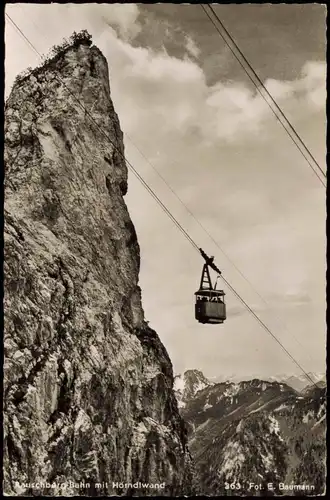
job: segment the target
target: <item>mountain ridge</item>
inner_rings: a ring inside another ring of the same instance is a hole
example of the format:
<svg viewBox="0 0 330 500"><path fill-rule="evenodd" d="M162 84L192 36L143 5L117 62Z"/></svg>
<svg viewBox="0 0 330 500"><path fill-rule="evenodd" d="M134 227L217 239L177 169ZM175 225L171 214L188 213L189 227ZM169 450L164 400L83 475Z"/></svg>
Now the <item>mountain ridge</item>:
<svg viewBox="0 0 330 500"><path fill-rule="evenodd" d="M266 376L259 374L248 375L240 376L233 374L227 377L223 375L210 377L208 380L212 383L224 382L226 381L236 383L256 379L267 381L274 381L286 383L292 387L296 390L301 391L306 387L312 383L311 379L316 383L322 383L326 381L326 376L324 372L307 372L308 377L304 374L297 375L295 374L279 374L271 376Z"/></svg>
<svg viewBox="0 0 330 500"><path fill-rule="evenodd" d="M314 488L309 493L322 494L325 487L325 422L326 388L313 385L303 394L283 382L254 379L237 383L229 382L213 383L196 392L179 409L188 426L189 446L193 457L204 495L224 495L231 494L230 485L235 484L235 495L252 495L263 496L300 493L283 489L281 485L300 484L304 487L310 485ZM248 487L251 482L262 487L258 490L252 490ZM268 490L268 482L273 485L272 491Z"/></svg>

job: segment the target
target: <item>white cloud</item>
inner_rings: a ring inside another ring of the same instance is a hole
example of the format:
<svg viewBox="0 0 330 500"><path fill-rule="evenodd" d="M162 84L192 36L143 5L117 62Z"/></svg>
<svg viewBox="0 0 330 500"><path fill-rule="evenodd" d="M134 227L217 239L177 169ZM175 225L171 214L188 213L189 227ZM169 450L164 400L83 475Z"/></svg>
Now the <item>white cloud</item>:
<svg viewBox="0 0 330 500"><path fill-rule="evenodd" d="M93 5L89 7L91 14L95 15L95 8L97 7L102 10L102 16L104 20L112 26L114 26L119 29L119 33L122 38L126 40L131 40L141 31L141 27L138 21L139 10L137 4L113 4L111 5L107 4L99 6Z"/></svg>
<svg viewBox="0 0 330 500"><path fill-rule="evenodd" d="M22 4L6 5L6 11L23 30L24 34L40 53L46 55L54 45L61 43L64 38L69 38L73 31L79 31L86 28L92 35L96 45L101 32L109 30L109 26L113 26L118 30L118 34L127 42L135 37L139 32L141 27L138 21L139 10L136 4L84 4L80 5L70 4L63 5L54 3L49 5L31 4ZM16 76L29 66L33 67L41 62L37 55L25 42L6 17L6 31L5 35L6 49L6 95Z"/></svg>
<svg viewBox="0 0 330 500"><path fill-rule="evenodd" d="M306 63L303 69L304 78L302 82L308 98L310 100L311 104L320 109L325 109L326 95L326 65L321 62L311 61Z"/></svg>
<svg viewBox="0 0 330 500"><path fill-rule="evenodd" d="M325 63L316 61L308 61L302 68L301 73L301 77L299 80L282 82L271 79L266 80L266 87L275 99L286 100L292 98L302 101L305 105L308 104L316 110L325 109L326 95L326 67Z"/></svg>
<svg viewBox="0 0 330 500"><path fill-rule="evenodd" d="M209 146L214 140L236 141L255 136L259 141L267 131L264 123L273 117L269 108L257 91L240 82L218 82L211 86L207 85L206 76L198 63L188 58L180 59L169 55L166 50L156 51L143 47L134 47L128 42L142 29L138 22L139 10L136 4L104 4L96 5L85 4L78 6L71 4L64 6L55 4L50 6L32 6L32 11L35 24L48 42L49 46L59 42L58 26L53 20L62 13L62 35L68 37L72 31L86 28L90 30L94 37L94 41L108 57L111 73L111 83L115 90L120 88L120 103L124 105L121 114L128 134L138 119L148 127L155 121L161 133L167 133L174 130L181 135L189 134L193 128ZM272 79L266 80L266 86L280 105L291 110L292 106L302 107L308 112L325 109L325 63L310 61L302 69L302 77L294 81L279 81ZM198 55L199 50L191 36L186 35L186 49L191 54ZM44 45L37 32L33 29L29 35L39 50ZM14 5L10 10L18 17L18 21L22 23L26 12ZM15 71L26 66L25 59L18 56L13 67ZM45 23L44 13L51 7L53 14ZM5 67L10 74L10 61ZM30 54L29 59L35 60L35 55ZM119 34L109 26L117 27ZM140 116L132 119L131 114ZM39 43L34 42L39 37ZM130 116L129 120L124 118Z"/></svg>
<svg viewBox="0 0 330 500"><path fill-rule="evenodd" d="M198 131L201 138L210 144L215 140L235 141L246 137L251 138L251 134L259 140L266 134L265 123L274 118L271 111L256 89L250 89L246 84L239 82L218 82L212 86L207 85L206 76L200 66L189 58L180 59L169 55L166 50L156 51L146 48L134 47L118 38L114 30L103 33L98 41L107 54L110 65L113 69L112 83L115 88L120 80L121 95L127 99L126 107L130 109L129 114L134 113L132 109L132 96L134 96L135 109L140 113L140 122L147 119L149 124L155 121L161 132L166 133L174 130L182 135L189 134L192 128ZM302 77L294 81L267 80L266 85L280 106L291 110L292 106L302 107L306 112L317 111L325 107L325 83L324 64L320 62L309 62L302 70ZM121 115L126 116L125 109ZM148 113L142 112L147 108Z"/></svg>
<svg viewBox="0 0 330 500"><path fill-rule="evenodd" d="M195 58L198 58L201 52L200 48L196 45L195 41L188 35L186 38L186 49L190 55L191 55Z"/></svg>
<svg viewBox="0 0 330 500"><path fill-rule="evenodd" d="M138 7L131 5L90 4L78 5L24 5L23 11L16 5L10 6L14 19L42 53L75 30L88 29L97 45L108 59L112 98L123 129L163 175L192 211L230 256L240 269L266 298L272 293L311 293L314 308L298 307L282 314L305 344L309 342L311 332L323 332L323 304L321 300L324 269L322 255L324 215L317 181L256 90L241 82L220 81L209 87L203 69L188 54L181 59L169 55L165 49L156 51L145 47L134 47L129 42L139 31ZM212 329L195 324L193 313L193 293L199 284L200 262L188 243L138 182L131 175L127 201L138 235L142 253L141 280L146 315L163 339L174 361L196 366L229 369L235 358L245 372L261 361L260 354L255 354L251 338L265 351L265 366L271 358L275 370L283 361L283 352L273 357L273 343L265 343L263 330L259 336L257 324L249 315L230 317L217 336ZM302 129L302 135L312 142L311 150L323 153L323 116L325 105L325 63L310 60L302 69L301 77L293 81L267 80L267 85L282 108ZM244 282L194 221L170 194L168 190L126 139L126 156L198 244L216 255L217 262L227 278L250 304L258 306L256 296ZM34 54L10 26L6 31L6 87L22 69L36 63ZM320 346L314 340L310 348L319 358L324 356ZM228 293L228 312L239 306L232 295Z"/></svg>
<svg viewBox="0 0 330 500"><path fill-rule="evenodd" d="M272 79L267 79L265 83L265 87L275 100L278 99L286 99L291 97L294 91L294 86L293 82L288 82L280 81Z"/></svg>

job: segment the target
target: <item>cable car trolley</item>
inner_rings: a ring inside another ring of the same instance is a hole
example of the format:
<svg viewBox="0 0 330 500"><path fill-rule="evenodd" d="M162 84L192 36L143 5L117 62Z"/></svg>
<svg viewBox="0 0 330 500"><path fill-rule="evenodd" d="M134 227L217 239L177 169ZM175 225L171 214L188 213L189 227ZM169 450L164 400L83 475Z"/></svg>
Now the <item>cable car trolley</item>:
<svg viewBox="0 0 330 500"><path fill-rule="evenodd" d="M209 267L216 271L218 274L217 280L221 273L221 272L215 265L213 261L215 257L208 257L200 247L200 252L205 260L202 271L200 286L199 290L195 294L196 298L195 309L195 317L198 322L205 324L222 324L226 319L226 307L224 298L225 294L223 290L216 290L217 281L216 279L215 286L213 287L209 271Z"/></svg>

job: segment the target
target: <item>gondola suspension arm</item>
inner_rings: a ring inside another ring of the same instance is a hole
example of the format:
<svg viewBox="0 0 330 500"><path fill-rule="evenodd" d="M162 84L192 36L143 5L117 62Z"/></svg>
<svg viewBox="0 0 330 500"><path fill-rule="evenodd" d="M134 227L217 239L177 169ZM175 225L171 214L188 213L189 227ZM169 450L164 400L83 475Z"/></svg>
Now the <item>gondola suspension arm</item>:
<svg viewBox="0 0 330 500"><path fill-rule="evenodd" d="M202 248L199 248L199 250L202 256L205 260L207 265L211 267L214 270L220 275L222 274L218 267L214 264L214 256L209 257L203 250Z"/></svg>

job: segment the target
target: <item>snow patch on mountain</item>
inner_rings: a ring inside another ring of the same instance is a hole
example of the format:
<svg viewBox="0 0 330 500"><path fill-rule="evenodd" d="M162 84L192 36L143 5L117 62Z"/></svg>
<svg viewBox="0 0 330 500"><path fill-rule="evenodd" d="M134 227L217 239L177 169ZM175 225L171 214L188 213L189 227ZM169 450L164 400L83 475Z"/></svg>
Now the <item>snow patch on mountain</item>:
<svg viewBox="0 0 330 500"><path fill-rule="evenodd" d="M203 408L204 411L210 408L212 408L212 405L211 405L207 403L206 403Z"/></svg>
<svg viewBox="0 0 330 500"><path fill-rule="evenodd" d="M185 384L184 379L182 375L179 375L174 378L174 380L173 389L177 391L183 391L185 386Z"/></svg>
<svg viewBox="0 0 330 500"><path fill-rule="evenodd" d="M228 397L232 397L238 394L239 390L240 390L240 386L238 384L234 384L230 386L224 391L223 395Z"/></svg>
<svg viewBox="0 0 330 500"><path fill-rule="evenodd" d="M282 410L288 409L288 405L284 404L282 404L277 408L276 408L272 411L277 412L278 412Z"/></svg>
<svg viewBox="0 0 330 500"><path fill-rule="evenodd" d="M192 399L198 392L214 384L206 378L201 371L197 370L188 370L182 374L175 376L174 380L174 384L173 388L180 408L184 408L187 401Z"/></svg>
<svg viewBox="0 0 330 500"><path fill-rule="evenodd" d="M313 412L311 411L308 412L304 415L302 420L304 424L305 423L308 423L310 419L314 418Z"/></svg>
<svg viewBox="0 0 330 500"><path fill-rule="evenodd" d="M269 402L266 402L266 403L257 408L258 409L253 410L250 412L251 414L256 413L260 411L265 409L268 406Z"/></svg>
<svg viewBox="0 0 330 500"><path fill-rule="evenodd" d="M260 452L261 459L262 457L262 462L264 466L266 474L269 470L271 470L273 463L273 458L272 456L268 451L266 447L266 454L262 454L264 453Z"/></svg>
<svg viewBox="0 0 330 500"><path fill-rule="evenodd" d="M282 441L283 441L282 437L280 435L280 426L278 421L274 416L270 415L268 417L270 422L270 426L269 427L270 433L273 433L277 435L281 442Z"/></svg>
<svg viewBox="0 0 330 500"><path fill-rule="evenodd" d="M312 428L313 429L317 426L323 421L325 420L326 416L327 415L323 415L320 420L317 421Z"/></svg>
<svg viewBox="0 0 330 500"><path fill-rule="evenodd" d="M242 423L243 421L241 420L238 425L237 424L236 431L237 433L241 431L242 429L243 424Z"/></svg>
<svg viewBox="0 0 330 500"><path fill-rule="evenodd" d="M325 416L325 403L322 403L319 409L317 414L317 418L320 418L322 414Z"/></svg>
<svg viewBox="0 0 330 500"><path fill-rule="evenodd" d="M226 473L241 467L245 460L245 456L244 455L242 446L238 442L229 441L225 447L223 451L223 464L220 470L220 474L226 474Z"/></svg>

